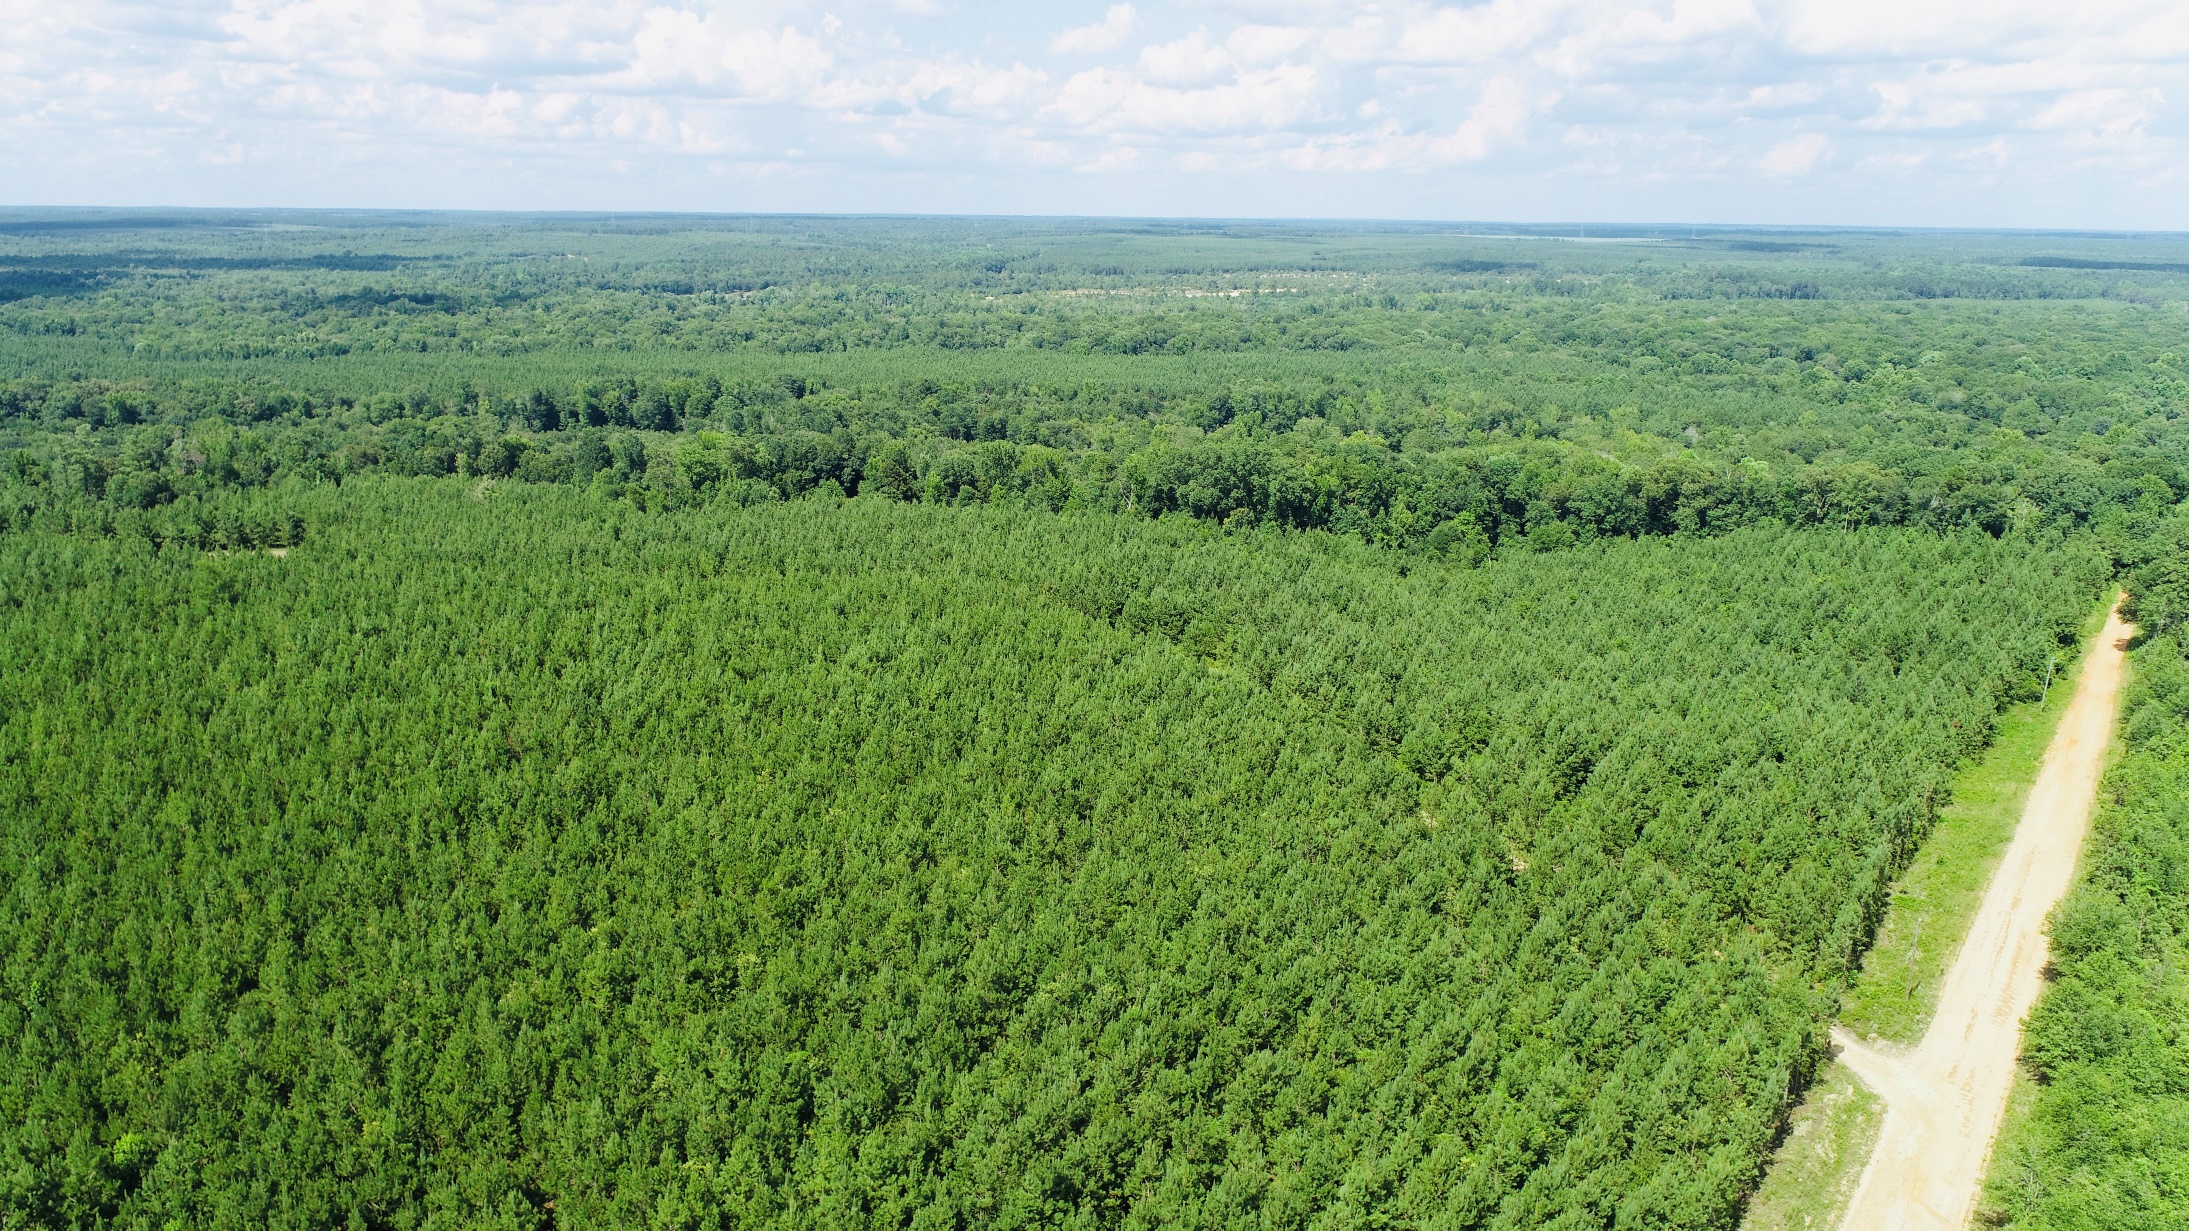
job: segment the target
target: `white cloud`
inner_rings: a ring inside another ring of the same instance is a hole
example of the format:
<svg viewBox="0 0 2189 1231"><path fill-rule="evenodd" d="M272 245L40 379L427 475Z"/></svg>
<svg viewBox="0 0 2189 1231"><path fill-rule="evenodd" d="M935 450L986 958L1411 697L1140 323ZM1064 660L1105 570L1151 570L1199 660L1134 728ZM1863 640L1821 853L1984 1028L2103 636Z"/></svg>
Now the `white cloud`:
<svg viewBox="0 0 2189 1231"><path fill-rule="evenodd" d="M1089 132L1129 131L1152 134L1194 134L1282 129L1313 114L1318 86L1314 67L1289 65L1268 69L1238 72L1232 81L1195 88L1176 88L1152 83L1131 73L1098 68L1074 75L1060 91L1051 112L1073 128Z"/></svg>
<svg viewBox="0 0 2189 1231"><path fill-rule="evenodd" d="M1086 172L1113 172L1133 169L1140 162L1140 150L1131 146L1117 146L1105 151L1097 157L1080 165L1079 170Z"/></svg>
<svg viewBox="0 0 2189 1231"><path fill-rule="evenodd" d="M1931 158L1927 153L1919 151L1880 151L1864 158L1857 166L1858 171L1908 171L1923 167Z"/></svg>
<svg viewBox="0 0 2189 1231"><path fill-rule="evenodd" d="M1759 161L1759 166L1765 175L1777 178L1787 178L1805 175L1812 171L1831 153L1832 142L1821 133L1805 133L1777 144L1767 151Z"/></svg>
<svg viewBox="0 0 2189 1231"><path fill-rule="evenodd" d="M1069 179L1083 169L1107 184L1164 187L1154 176L1208 177L1283 212L1267 176L1322 177L1327 199L1363 213L1400 208L1380 178L1536 184L1561 216L1617 185L1705 216L1752 201L1908 202L1924 191L1965 206L1954 179L1972 168L2024 191L1985 199L2078 201L2100 213L2132 200L2152 218L2189 226L2182 102L2189 97L2189 7L2176 0L1924 0L1227 0L1223 3L1006 5L997 0L24 0L0 0L0 154L22 199L156 198L181 186L207 197L292 200L298 183L337 201L396 184L424 203L586 204L597 198L541 196L617 183L633 204L709 201L740 174L828 186L842 195L812 205L901 208L891 175L964 185L926 207L991 208L993 194L1043 176L1053 207L1085 208Z"/></svg>
<svg viewBox="0 0 2189 1231"><path fill-rule="evenodd" d="M1297 55L1314 42L1317 32L1310 28L1293 26L1243 25L1233 30L1226 40L1226 47L1242 64L1259 67L1276 63Z"/></svg>
<svg viewBox="0 0 2189 1231"><path fill-rule="evenodd" d="M1222 78L1237 68L1237 62L1227 49L1211 42L1205 29L1200 29L1185 37L1167 43L1146 47L1139 53L1138 62L1142 75L1149 81L1168 86L1190 86L1204 84Z"/></svg>
<svg viewBox="0 0 2189 1231"><path fill-rule="evenodd" d="M1392 122L1368 131L1315 138L1284 153L1284 162L1295 169L1328 172L1419 170L1478 162L1486 158L1500 145L1519 142L1534 108L1522 85L1508 77L1491 81L1463 122L1447 134L1411 132ZM1542 100L1546 104L1557 101L1553 96Z"/></svg>
<svg viewBox="0 0 2189 1231"><path fill-rule="evenodd" d="M1118 4L1109 8L1101 22L1062 31L1049 41L1049 51L1059 55L1080 55L1097 54L1115 49L1130 39L1140 26L1138 16L1132 4Z"/></svg>
<svg viewBox="0 0 2189 1231"><path fill-rule="evenodd" d="M1861 59L1981 56L1991 52L2027 57L2084 46L2136 58L2177 56L2189 50L2189 21L2174 0L2082 0L2070 7L2051 0L1799 0L1791 5L1783 26L1786 45L1805 54Z"/></svg>
<svg viewBox="0 0 2189 1231"><path fill-rule="evenodd" d="M1411 63L1482 64L1523 56L1550 45L1562 25L1563 10L1571 10L1572 4L1528 3L1524 0L1493 0L1488 4L1470 7L1452 6L1419 10L1392 33L1388 47L1376 49L1394 61Z"/></svg>
<svg viewBox="0 0 2189 1231"><path fill-rule="evenodd" d="M1955 151L1952 161L1971 168L1994 170L2005 169L2013 160L2016 152L2013 144L2003 137L1997 137L1982 145Z"/></svg>
<svg viewBox="0 0 2189 1231"><path fill-rule="evenodd" d="M645 14L631 44L631 54L621 71L602 75L598 83L605 88L645 93L718 92L755 101L799 102L838 107L857 104L872 93L832 76L833 56L818 37L789 26L774 31L738 26L723 18L706 18L688 10L653 9Z"/></svg>
<svg viewBox="0 0 2189 1231"><path fill-rule="evenodd" d="M2156 90L2091 89L2071 92L2062 96L2031 118L2031 128L2078 131L2100 140L2123 141L2140 137L2154 116L2151 108L2163 103L2163 96Z"/></svg>

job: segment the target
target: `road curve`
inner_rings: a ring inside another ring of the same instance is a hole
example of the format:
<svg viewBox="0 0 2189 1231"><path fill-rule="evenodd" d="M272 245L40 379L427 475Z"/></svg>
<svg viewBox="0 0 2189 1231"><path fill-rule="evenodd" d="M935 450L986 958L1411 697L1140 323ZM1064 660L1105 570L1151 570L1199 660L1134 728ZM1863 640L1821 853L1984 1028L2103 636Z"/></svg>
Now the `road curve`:
<svg viewBox="0 0 2189 1231"><path fill-rule="evenodd" d="M1842 1061L1887 1104L1880 1139L1860 1179L1843 1225L1844 1231L1963 1231L1970 1220L2011 1089L2023 1020L2041 993L2049 946L2042 925L2072 883L2115 717L2126 644L2133 633L2116 606L2084 660L2081 678L2032 785L2018 827L1941 990L1937 1013L1918 1047L1902 1055L1865 1045L1843 1030L1833 1030Z"/></svg>

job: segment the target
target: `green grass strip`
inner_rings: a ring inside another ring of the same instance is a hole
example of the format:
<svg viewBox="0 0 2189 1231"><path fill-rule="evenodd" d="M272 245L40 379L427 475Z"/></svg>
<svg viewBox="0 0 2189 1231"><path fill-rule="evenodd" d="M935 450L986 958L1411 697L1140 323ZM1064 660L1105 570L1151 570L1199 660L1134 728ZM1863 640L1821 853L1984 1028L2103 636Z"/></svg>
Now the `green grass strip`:
<svg viewBox="0 0 2189 1231"><path fill-rule="evenodd" d="M1978 1227L2004 1227L2014 1221L2008 1205L2023 1197L2028 1205L2036 1205L2045 1193L2045 1183L2042 1134L2036 1121L2041 1086L2030 1075L2026 1068L2018 1068L2006 1114L1994 1143L1983 1195L1976 1214Z"/></svg>

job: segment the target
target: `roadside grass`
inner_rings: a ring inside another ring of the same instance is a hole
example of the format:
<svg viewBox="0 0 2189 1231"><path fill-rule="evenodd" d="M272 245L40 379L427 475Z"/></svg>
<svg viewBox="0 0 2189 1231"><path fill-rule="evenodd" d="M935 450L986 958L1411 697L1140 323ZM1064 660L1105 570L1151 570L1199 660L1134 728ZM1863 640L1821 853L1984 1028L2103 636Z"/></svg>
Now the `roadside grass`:
<svg viewBox="0 0 2189 1231"><path fill-rule="evenodd" d="M2000 1226L2008 1222L2009 1190L2019 1186L2035 1194L2039 1176L2034 1162L2037 1146L2032 1134L2032 1123L2040 1086L2018 1065L2008 1106L1987 1164L1987 1170L1974 1221L1977 1227Z"/></svg>
<svg viewBox="0 0 2189 1231"><path fill-rule="evenodd" d="M2063 665L2045 702L2015 705L2000 715L1993 741L1982 755L1955 775L1951 802L1896 887L1884 921L1858 975L1842 1002L1840 1024L1861 1037L1901 1046L1917 1045L1930 1021L1942 983L2019 822L2022 807L2059 721L2079 679L2082 657ZM2098 633L2111 600L2086 622L2079 644L2086 644Z"/></svg>
<svg viewBox="0 0 2189 1231"><path fill-rule="evenodd" d="M1751 1198L1743 1220L1744 1231L1835 1231L1844 1216L1865 1162L1876 1145L1885 1106L1837 1059L1822 1064L1801 1105L1791 1115L1789 1128L1757 1192Z"/></svg>
<svg viewBox="0 0 2189 1231"><path fill-rule="evenodd" d="M1842 1005L1840 1023L1859 1036L1903 1047L1919 1043L1933 1013L1941 985L2020 820L2022 807L2080 675L2081 654L2061 668L2044 702L2014 705L2000 715L1992 744L1954 777L1951 802L1897 886L1878 935ZM1881 1128L1884 1104L1834 1059L1821 1065L1743 1218L1743 1231L1824 1231L1838 1226ZM2003 1150L2027 1112L2021 1077L2000 1143ZM2114 595L2081 628L2078 645L2086 647L2102 627Z"/></svg>

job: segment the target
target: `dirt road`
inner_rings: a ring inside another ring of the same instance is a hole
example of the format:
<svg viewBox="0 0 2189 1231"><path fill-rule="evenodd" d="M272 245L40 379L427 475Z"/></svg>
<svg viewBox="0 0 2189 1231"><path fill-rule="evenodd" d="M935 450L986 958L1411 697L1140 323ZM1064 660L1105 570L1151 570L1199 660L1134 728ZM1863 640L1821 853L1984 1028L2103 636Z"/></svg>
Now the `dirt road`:
<svg viewBox="0 0 2189 1231"><path fill-rule="evenodd" d="M2009 1098L2024 1019L2040 993L2049 946L2042 930L2046 917L2071 885L2113 725L2125 645L2133 631L2114 610L2086 658L2080 680L2034 781L2017 830L1941 990L1937 1014L1917 1049L1897 1056L1834 1030L1842 1061L1887 1102L1887 1112L1875 1152L1864 1170L1843 1227L1847 1231L1963 1231L1973 1212L1989 1153Z"/></svg>

